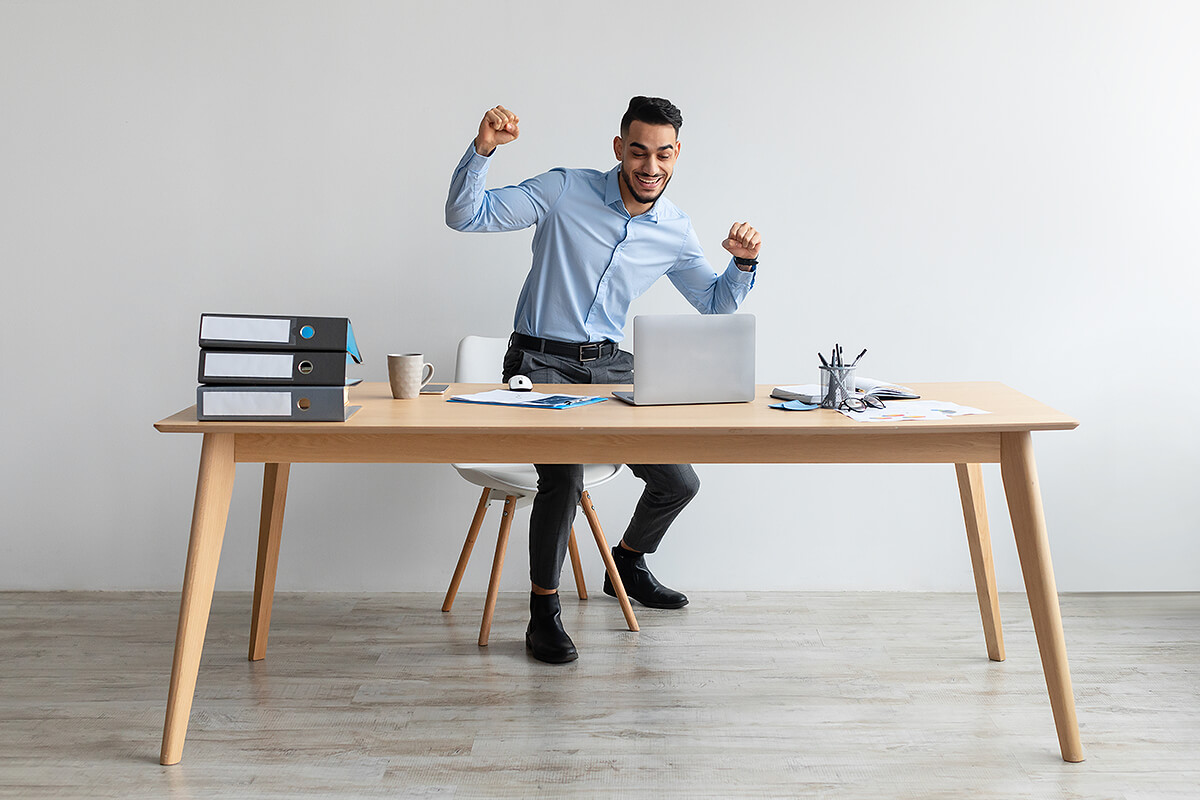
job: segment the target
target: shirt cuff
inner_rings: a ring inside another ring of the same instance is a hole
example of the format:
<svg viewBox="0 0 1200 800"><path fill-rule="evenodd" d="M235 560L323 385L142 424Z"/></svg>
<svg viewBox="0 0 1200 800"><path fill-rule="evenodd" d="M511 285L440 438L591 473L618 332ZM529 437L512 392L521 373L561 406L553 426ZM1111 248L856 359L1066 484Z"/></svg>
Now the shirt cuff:
<svg viewBox="0 0 1200 800"><path fill-rule="evenodd" d="M474 140L472 140L469 145L465 154L462 160L463 165L471 172L482 173L487 171L490 163L490 157L480 155L476 152L475 147Z"/></svg>
<svg viewBox="0 0 1200 800"><path fill-rule="evenodd" d="M734 282L750 286L752 287L756 276L757 269L757 265L749 271L742 270L737 265L735 260L731 258L726 271L726 277Z"/></svg>

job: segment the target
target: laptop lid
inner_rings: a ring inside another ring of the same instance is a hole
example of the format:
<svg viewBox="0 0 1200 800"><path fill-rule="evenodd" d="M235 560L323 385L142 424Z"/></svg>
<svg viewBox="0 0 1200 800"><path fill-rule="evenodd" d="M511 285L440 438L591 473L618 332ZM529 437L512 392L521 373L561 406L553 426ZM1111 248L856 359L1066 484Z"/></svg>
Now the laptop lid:
<svg viewBox="0 0 1200 800"><path fill-rule="evenodd" d="M638 315L634 320L635 365L633 402L637 405L722 403L753 401L755 394L755 317L750 314L731 314L709 315L685 314L681 315Z"/></svg>

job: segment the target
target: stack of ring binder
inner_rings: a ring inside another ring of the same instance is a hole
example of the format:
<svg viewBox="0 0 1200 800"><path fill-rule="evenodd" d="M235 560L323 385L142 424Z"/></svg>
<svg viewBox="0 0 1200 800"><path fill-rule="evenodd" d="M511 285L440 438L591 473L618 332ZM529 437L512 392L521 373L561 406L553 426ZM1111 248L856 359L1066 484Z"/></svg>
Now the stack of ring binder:
<svg viewBox="0 0 1200 800"><path fill-rule="evenodd" d="M197 404L198 421L345 421L359 408L347 405L349 387L360 380L346 378L347 364L362 362L349 318L337 317L283 316L203 313L200 320Z"/></svg>

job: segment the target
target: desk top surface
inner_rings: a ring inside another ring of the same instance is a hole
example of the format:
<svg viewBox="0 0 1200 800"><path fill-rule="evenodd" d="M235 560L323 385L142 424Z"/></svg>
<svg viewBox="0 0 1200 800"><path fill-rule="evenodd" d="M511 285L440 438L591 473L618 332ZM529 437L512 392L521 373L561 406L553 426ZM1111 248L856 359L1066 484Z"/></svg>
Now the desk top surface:
<svg viewBox="0 0 1200 800"><path fill-rule="evenodd" d="M521 408L447 402L448 396L498 388L496 384L452 384L446 395L426 395L410 400L393 400L387 383L362 383L350 389L350 404L362 407L346 422L255 421L251 422L198 422L194 405L155 423L157 431L172 433L372 434L527 433L534 431L545 434L580 432L680 434L762 433L819 434L922 433L945 431L1001 432L1075 429L1078 421L998 382L930 383L906 383L925 399L948 401L992 412L933 422L858 422L832 410L789 412L769 408L773 385L759 385L756 399L751 403L633 407L610 397L613 390L629 390L629 385L537 385L535 390L609 397L607 402L561 410Z"/></svg>

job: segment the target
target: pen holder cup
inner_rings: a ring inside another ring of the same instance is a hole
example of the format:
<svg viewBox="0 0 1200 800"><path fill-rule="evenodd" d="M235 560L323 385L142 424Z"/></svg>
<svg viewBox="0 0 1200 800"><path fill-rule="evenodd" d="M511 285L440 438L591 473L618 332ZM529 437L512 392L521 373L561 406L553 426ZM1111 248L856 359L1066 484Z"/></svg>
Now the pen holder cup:
<svg viewBox="0 0 1200 800"><path fill-rule="evenodd" d="M820 404L822 408L836 409L841 407L846 400L855 396L855 374L856 368L852 366L820 366L821 391Z"/></svg>

